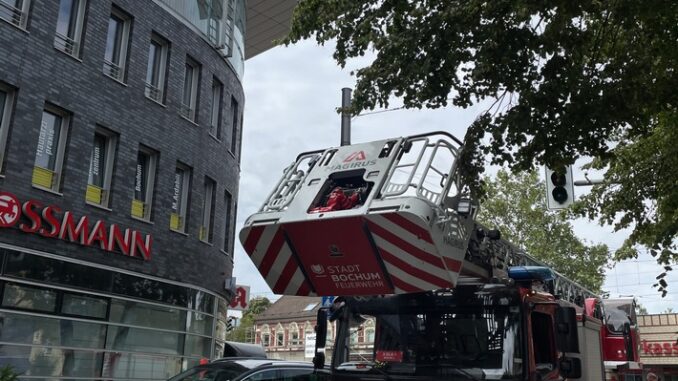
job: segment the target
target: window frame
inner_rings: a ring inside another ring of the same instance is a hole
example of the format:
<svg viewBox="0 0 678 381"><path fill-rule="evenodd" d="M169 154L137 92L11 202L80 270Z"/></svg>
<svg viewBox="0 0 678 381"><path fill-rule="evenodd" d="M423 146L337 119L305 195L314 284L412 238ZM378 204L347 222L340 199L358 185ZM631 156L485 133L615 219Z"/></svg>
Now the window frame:
<svg viewBox="0 0 678 381"><path fill-rule="evenodd" d="M137 165L135 166L134 183L132 198L132 206L131 217L148 222L152 221L152 206L154 197L154 188L156 175L158 164L158 152L143 145L139 145L137 156ZM136 190L136 183L137 173L136 169L139 164L139 156L141 154L149 156L148 165L148 175L146 181L145 188L144 200L136 199L134 193ZM143 211L141 216L135 215L135 201L143 203Z"/></svg>
<svg viewBox="0 0 678 381"><path fill-rule="evenodd" d="M192 168L180 162L177 162L175 169L175 178L174 185L176 188L176 182L177 170L183 170L182 188L177 201L178 203L177 214L170 207L170 230L182 233L187 231L188 222L189 200L189 192L191 187L192 175ZM172 222L173 215L177 216L179 223L178 228L173 227L173 220ZM174 198L174 193L171 197Z"/></svg>
<svg viewBox="0 0 678 381"><path fill-rule="evenodd" d="M240 108L238 100L233 96L231 96L231 106L230 104L232 117L231 134L231 140L229 150L233 155L236 155L237 148L238 132L238 122L239 120L238 115L240 110L238 109Z"/></svg>
<svg viewBox="0 0 678 381"><path fill-rule="evenodd" d="M37 164L35 160L37 160L38 146L36 146L33 177L32 180L32 186L40 189L55 192L59 192L61 188L61 180L63 176L63 166L65 158L65 153L72 115L71 113L50 104L46 103L43 109L39 132L42 130L42 125L44 118L44 114L49 113L62 119L59 128L59 137L57 142L54 168L50 168L38 167L52 172L53 177L51 181L51 188L40 184L36 184L35 180Z"/></svg>
<svg viewBox="0 0 678 381"><path fill-rule="evenodd" d="M233 196L228 189L225 189L224 194L224 229L223 251L229 255L233 255L233 249L234 243L231 234L231 230L234 224L233 212L234 208Z"/></svg>
<svg viewBox="0 0 678 381"><path fill-rule="evenodd" d="M0 6L8 8L7 13L11 14L11 19L0 17L0 19L20 29L25 30L27 25L28 13L30 6L31 0L22 0L19 9L15 6L11 6L6 3L1 4Z"/></svg>
<svg viewBox="0 0 678 381"><path fill-rule="evenodd" d="M166 72L169 65L169 41L161 36L153 32L149 42L149 52L145 82L145 88L144 93L146 97L164 106L165 96L166 79L167 77ZM151 67L150 45L157 45L153 59L152 69L149 74L149 69ZM157 83L152 83L156 67L157 65ZM155 60L159 58L159 63ZM150 73L151 78L148 77Z"/></svg>
<svg viewBox="0 0 678 381"><path fill-rule="evenodd" d="M106 43L103 61L103 71L105 75L119 82L125 83L126 79L127 59L129 47L130 31L131 29L132 17L112 3L109 19L109 26L111 19L117 18L121 23L122 28L119 41L114 41L114 48L117 42L119 43L118 57L117 62L108 61L106 58L106 52L108 49L109 32L107 29ZM114 75L114 71L117 71L118 75Z"/></svg>
<svg viewBox="0 0 678 381"><path fill-rule="evenodd" d="M205 175L203 198L203 207L199 232L199 240L205 243L211 244L213 241L214 219L215 199L217 185L215 180Z"/></svg>
<svg viewBox="0 0 678 381"><path fill-rule="evenodd" d="M222 116L223 100L224 86L222 82L218 80L217 76L213 76L212 85L212 98L210 118L210 127L209 134L216 139L221 141L222 130L221 132L222 122Z"/></svg>
<svg viewBox="0 0 678 381"><path fill-rule="evenodd" d="M186 56L184 78L182 90L182 94L180 111L180 115L192 122L197 123L197 116L198 98L201 69L201 65L194 59L189 56ZM191 69L190 78L190 88L188 89L189 93L187 95L187 82L189 79L189 68ZM185 103L188 99L188 104Z"/></svg>
<svg viewBox="0 0 678 381"><path fill-rule="evenodd" d="M7 145L12 114L16 90L15 89L0 82L0 91L5 94L4 104L0 104L0 175L4 174L4 160L6 155Z"/></svg>
<svg viewBox="0 0 678 381"><path fill-rule="evenodd" d="M98 188L100 186L90 183L91 170L92 170L94 143L92 146L92 151L90 157L90 167L88 171L87 192L86 203L97 206L108 208L110 204L110 197L112 186L112 181L117 147L118 139L118 135L114 132L98 125L95 129L93 142L98 134L105 139L105 148L103 174L103 185L101 188L101 202L97 203L89 200L90 185Z"/></svg>
<svg viewBox="0 0 678 381"><path fill-rule="evenodd" d="M58 50L66 54L79 59L82 50L84 31L85 19L87 0L71 0L78 3L71 10L69 16L69 26L73 21L73 17L75 17L73 36L63 35L57 30L55 30L54 47ZM66 0L59 0L59 10L61 6L61 2ZM72 43L72 47L68 48L68 43ZM57 29L58 27L59 19L57 16ZM75 14L72 13L75 9Z"/></svg>

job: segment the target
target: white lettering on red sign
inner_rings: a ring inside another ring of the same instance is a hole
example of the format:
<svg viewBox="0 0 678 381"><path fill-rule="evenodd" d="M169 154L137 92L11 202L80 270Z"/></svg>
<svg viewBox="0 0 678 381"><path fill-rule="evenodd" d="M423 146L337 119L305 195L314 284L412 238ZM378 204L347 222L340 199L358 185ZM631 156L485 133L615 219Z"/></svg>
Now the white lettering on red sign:
<svg viewBox="0 0 678 381"><path fill-rule="evenodd" d="M152 236L128 228L123 231L115 224L109 224L108 229L104 220L96 220L92 226L87 216L82 216L78 219L69 211L62 212L61 208L51 205L45 206L37 200L30 200L21 204L15 196L7 192L0 192L0 227L7 228L15 226L22 214L26 221L19 223L18 228L25 233L34 234L49 238L56 238L68 242L72 242L87 246L97 246L103 250L111 252L117 252L127 256L138 257L148 261L151 257Z"/></svg>

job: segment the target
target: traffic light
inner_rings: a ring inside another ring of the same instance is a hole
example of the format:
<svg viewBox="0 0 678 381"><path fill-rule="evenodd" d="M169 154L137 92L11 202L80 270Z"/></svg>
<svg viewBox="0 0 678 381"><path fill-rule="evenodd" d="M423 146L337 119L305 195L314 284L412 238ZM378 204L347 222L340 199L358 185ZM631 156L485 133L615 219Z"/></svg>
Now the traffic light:
<svg viewBox="0 0 678 381"><path fill-rule="evenodd" d="M572 166L567 166L563 172L556 172L546 167L546 173L547 207L550 209L559 209L566 208L574 202L574 190L572 176Z"/></svg>
<svg viewBox="0 0 678 381"><path fill-rule="evenodd" d="M229 332L233 330L237 325L237 318L232 316L230 316L227 318L226 327L226 331Z"/></svg>

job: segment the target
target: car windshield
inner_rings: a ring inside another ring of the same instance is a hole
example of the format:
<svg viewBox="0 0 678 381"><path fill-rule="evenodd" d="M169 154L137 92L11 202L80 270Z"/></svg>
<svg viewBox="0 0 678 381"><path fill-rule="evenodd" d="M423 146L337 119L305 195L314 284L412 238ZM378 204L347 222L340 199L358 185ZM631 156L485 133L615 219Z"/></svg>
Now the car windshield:
<svg viewBox="0 0 678 381"><path fill-rule="evenodd" d="M232 379L249 370L249 368L233 363L229 363L227 364L209 365L196 367L188 370L170 379L169 381L227 381Z"/></svg>
<svg viewBox="0 0 678 381"><path fill-rule="evenodd" d="M496 297L492 294L475 293L470 299L462 301L449 294L438 298L422 298L418 301L408 300L397 308L397 312L389 308L376 307L373 312L363 307L354 322L350 339L350 361L371 361L378 371L440 377L454 374L473 379L501 379L522 374L521 317L517 300L510 297ZM361 330L363 341L355 339ZM370 333L374 326L374 335ZM370 346L368 340L374 340Z"/></svg>

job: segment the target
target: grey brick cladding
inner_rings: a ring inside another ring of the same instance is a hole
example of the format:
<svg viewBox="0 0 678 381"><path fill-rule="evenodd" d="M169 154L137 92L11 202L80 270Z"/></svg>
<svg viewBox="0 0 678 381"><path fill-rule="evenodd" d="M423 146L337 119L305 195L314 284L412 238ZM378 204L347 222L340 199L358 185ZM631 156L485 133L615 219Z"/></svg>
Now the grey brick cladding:
<svg viewBox="0 0 678 381"><path fill-rule="evenodd" d="M0 229L0 242L108 265L200 286L226 296L223 281L232 274L232 254L224 252L225 211L224 194L226 189L237 199L239 175L239 152L230 153L232 134L231 95L237 100L242 111L244 102L241 82L220 54L196 33L157 4L149 0L88 0L80 61L53 48L59 0L32 0L26 30L21 30L0 19L0 81L17 89L11 117L0 186L0 190L11 192L23 200L34 199L72 211L77 218L86 214L92 220L101 219L153 235L152 259L148 262L72 243L25 233L13 228ZM30 183L42 113L46 102L72 113L62 177L61 195L37 189ZM114 166L109 210L86 204L85 195L93 136L97 124L119 134ZM131 31L125 85L104 75L102 70L108 22L112 3L133 17ZM137 153L140 143L159 152L153 203L151 224L130 217ZM151 33L155 33L170 41L165 106L145 98L144 87ZM175 167L177 160L192 168L187 228L186 235L169 230L170 209ZM201 66L196 124L179 116L186 55L198 61ZM202 208L205 175L217 181L213 244L207 244L198 239ZM214 75L224 86L221 117L222 138L219 142L209 134L212 79ZM239 130L234 138L241 139Z"/></svg>

